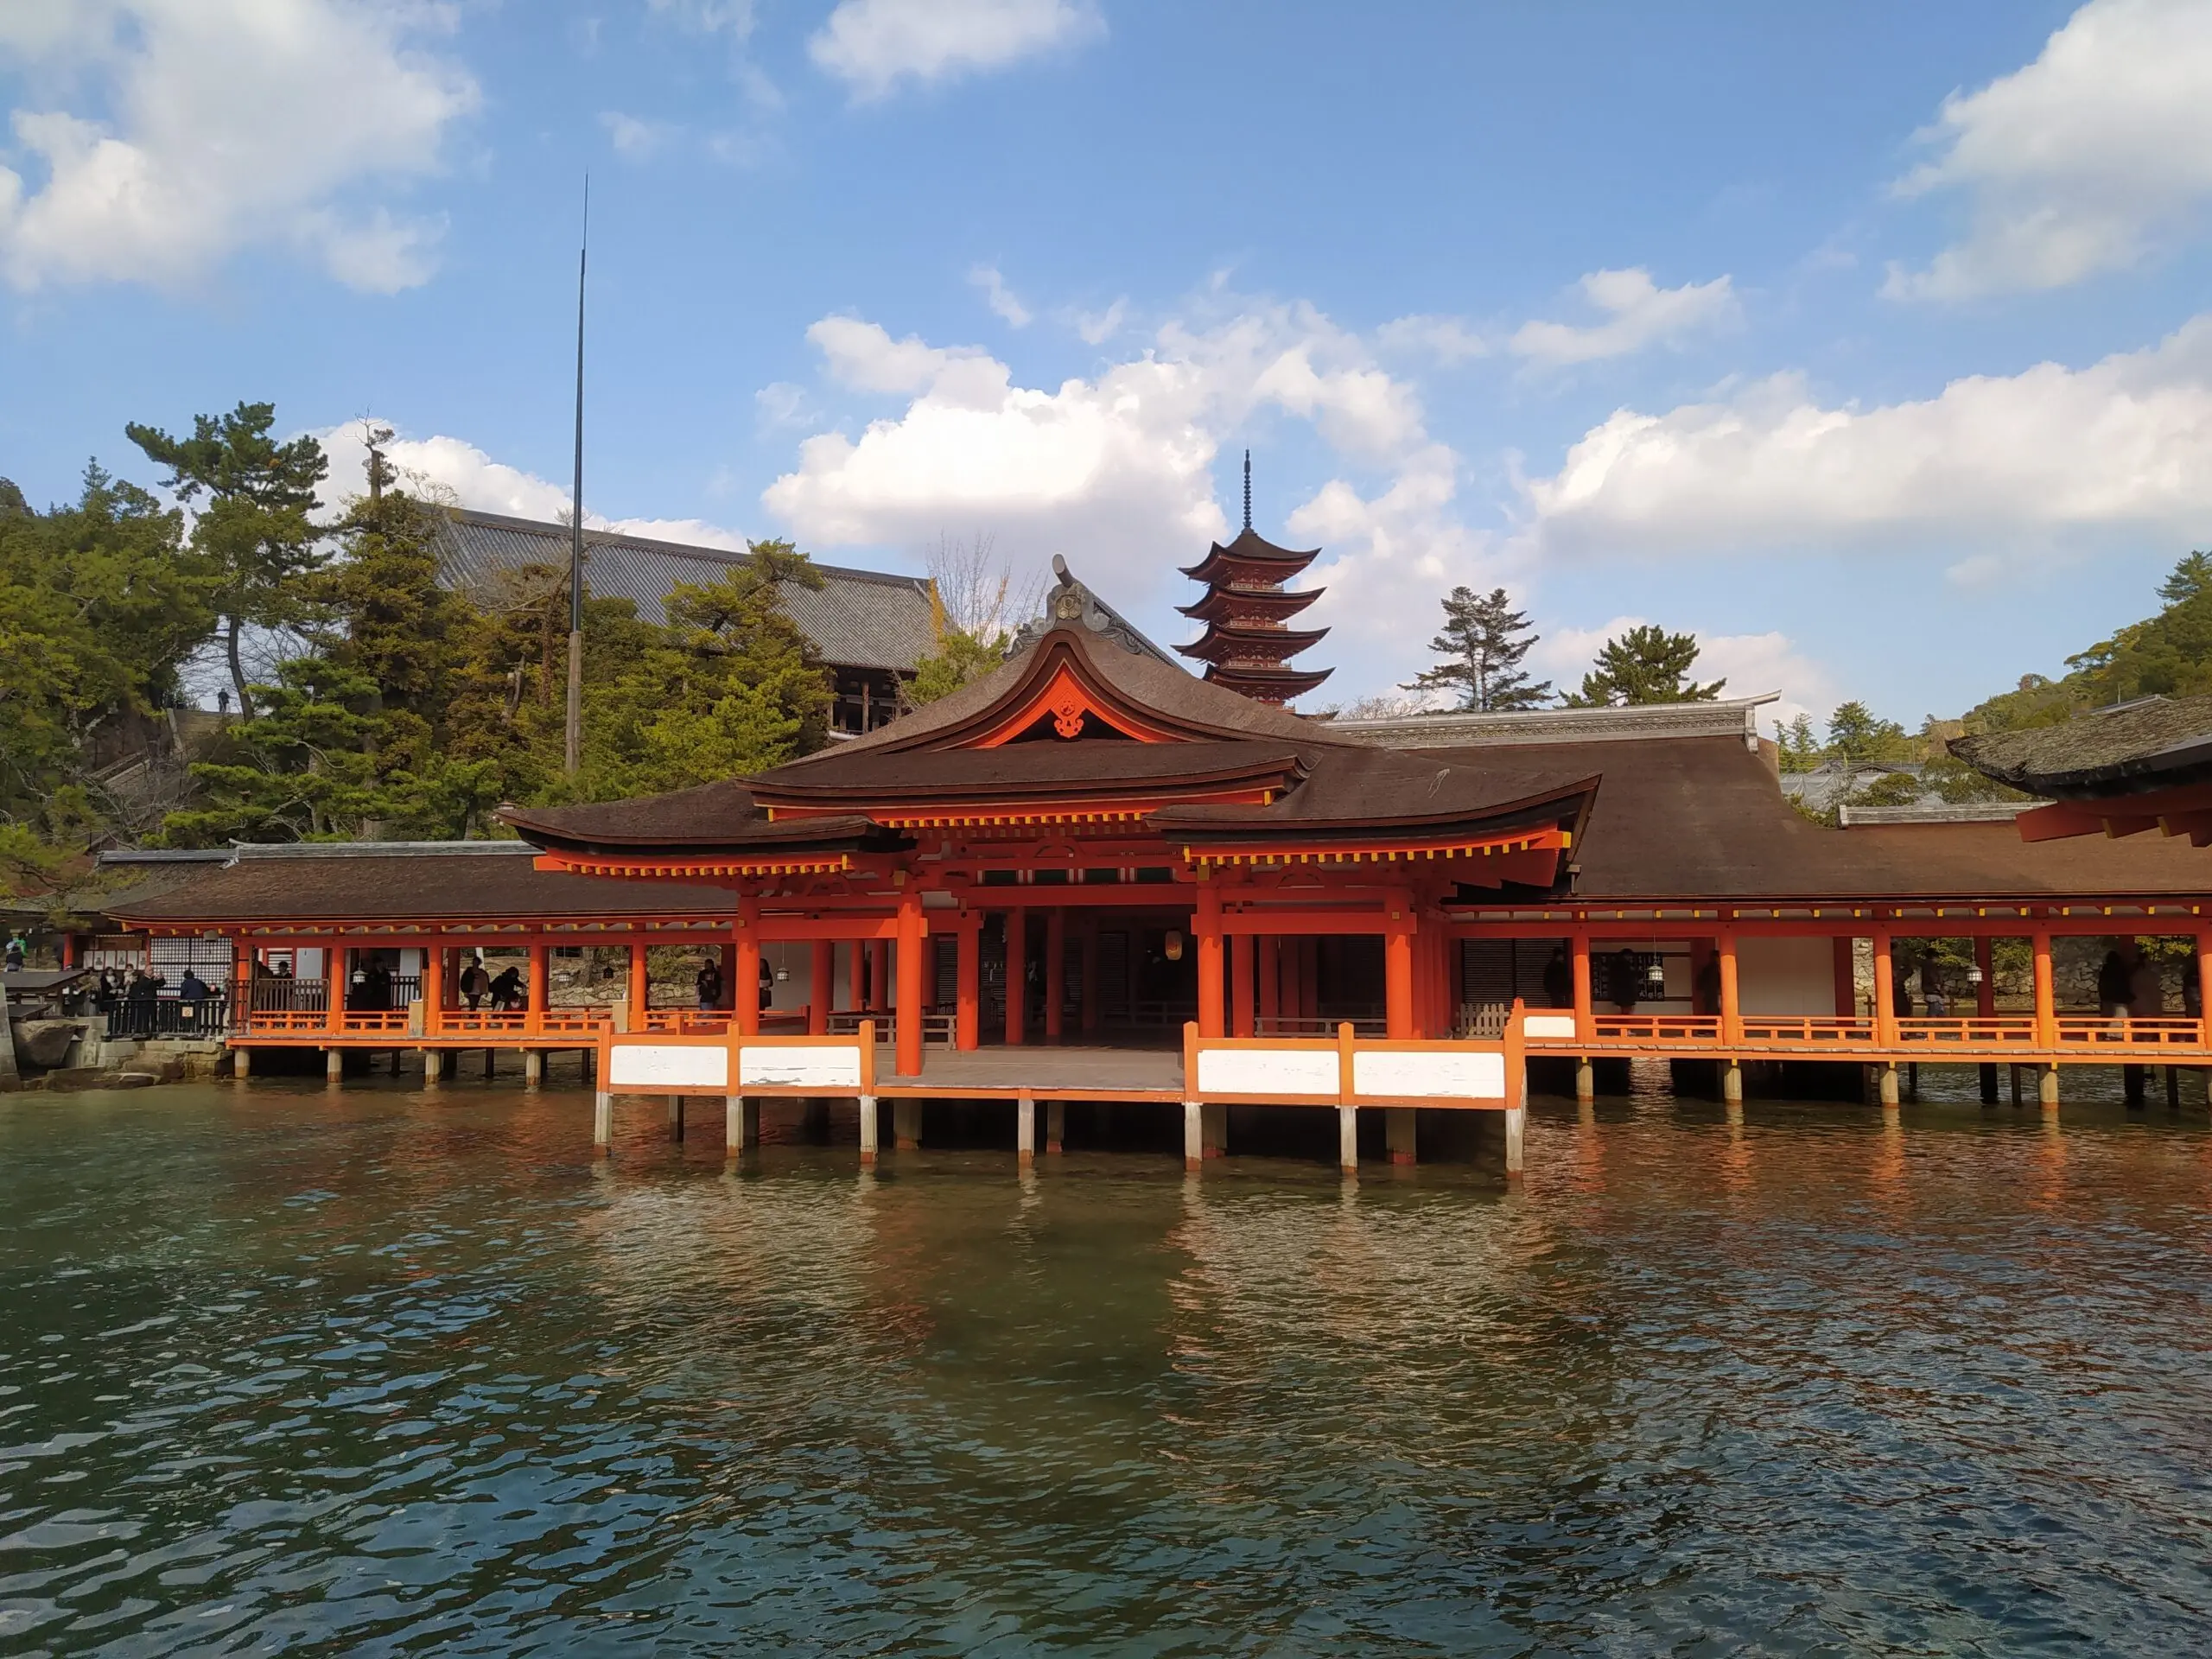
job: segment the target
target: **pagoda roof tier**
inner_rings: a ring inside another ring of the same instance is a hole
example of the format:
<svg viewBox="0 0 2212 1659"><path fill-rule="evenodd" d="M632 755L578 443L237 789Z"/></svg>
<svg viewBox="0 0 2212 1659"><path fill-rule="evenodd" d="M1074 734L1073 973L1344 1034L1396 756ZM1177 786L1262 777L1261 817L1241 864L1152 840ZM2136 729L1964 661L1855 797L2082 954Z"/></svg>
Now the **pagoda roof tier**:
<svg viewBox="0 0 2212 1659"><path fill-rule="evenodd" d="M1205 671L1207 682L1255 701L1287 702L1317 688L1332 674L1333 669L1306 671L1284 667L1267 668L1213 664Z"/></svg>
<svg viewBox="0 0 2212 1659"><path fill-rule="evenodd" d="M1223 587L1210 588L1195 604L1178 607L1179 613L1199 621L1233 620L1241 616L1263 616L1280 620L1296 615L1315 601L1327 589L1320 588L1291 590L1278 588L1239 588Z"/></svg>
<svg viewBox="0 0 2212 1659"><path fill-rule="evenodd" d="M1268 626L1245 626L1216 621L1210 623L1200 640L1176 648L1182 656L1219 664L1229 659L1255 657L1281 660L1318 642L1329 630L1295 630Z"/></svg>
<svg viewBox="0 0 2212 1659"><path fill-rule="evenodd" d="M1182 569L1182 574L1207 584L1226 584L1243 578L1278 583L1300 573L1319 556L1319 549L1301 551L1282 548L1270 543L1247 526L1230 544L1213 543L1199 564Z"/></svg>

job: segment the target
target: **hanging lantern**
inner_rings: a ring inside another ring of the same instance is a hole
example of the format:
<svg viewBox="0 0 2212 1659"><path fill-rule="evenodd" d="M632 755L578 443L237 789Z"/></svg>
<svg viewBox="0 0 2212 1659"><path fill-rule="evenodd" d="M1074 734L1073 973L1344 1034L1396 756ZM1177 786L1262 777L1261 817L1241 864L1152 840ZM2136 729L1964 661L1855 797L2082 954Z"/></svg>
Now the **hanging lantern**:
<svg viewBox="0 0 2212 1659"><path fill-rule="evenodd" d="M1173 962L1180 962L1184 953L1184 938L1180 931L1170 930L1165 935L1164 951L1166 960Z"/></svg>
<svg viewBox="0 0 2212 1659"><path fill-rule="evenodd" d="M1663 995L1665 985L1665 976L1662 960L1655 956L1646 966L1644 976L1649 994Z"/></svg>

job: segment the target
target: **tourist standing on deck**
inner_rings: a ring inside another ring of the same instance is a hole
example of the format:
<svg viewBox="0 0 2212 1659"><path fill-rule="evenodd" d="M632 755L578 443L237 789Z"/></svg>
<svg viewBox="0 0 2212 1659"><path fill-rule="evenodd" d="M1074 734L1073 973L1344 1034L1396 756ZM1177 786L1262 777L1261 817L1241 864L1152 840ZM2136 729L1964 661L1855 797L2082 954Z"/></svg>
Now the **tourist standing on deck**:
<svg viewBox="0 0 2212 1659"><path fill-rule="evenodd" d="M702 1011L717 1010L722 1007L723 986L721 972L718 963L710 957L698 970L695 979L697 1007Z"/></svg>
<svg viewBox="0 0 2212 1659"><path fill-rule="evenodd" d="M1948 1003L1942 983L1940 965L1932 955L1923 958L1921 966L1921 981L1925 1015L1930 1019L1944 1017L1948 1011Z"/></svg>
<svg viewBox="0 0 2212 1659"><path fill-rule="evenodd" d="M2128 965L2118 949L2108 950L2096 978L2100 1015L2108 1020L2125 1020L2132 998L2132 979Z"/></svg>
<svg viewBox="0 0 2212 1659"><path fill-rule="evenodd" d="M765 1009L772 1006L775 975L774 970L764 954L760 960L759 969L759 1007Z"/></svg>
<svg viewBox="0 0 2212 1659"><path fill-rule="evenodd" d="M1543 969L1542 983L1548 1004L1554 1008L1573 1007L1573 969L1564 945L1555 947Z"/></svg>
<svg viewBox="0 0 2212 1659"><path fill-rule="evenodd" d="M18 932L10 937L5 946L4 968L7 972L19 972L24 969L27 947L25 938Z"/></svg>
<svg viewBox="0 0 2212 1659"><path fill-rule="evenodd" d="M480 954L474 957L461 974L459 988L471 1012L477 1011L482 1000L490 989L490 978Z"/></svg>
<svg viewBox="0 0 2212 1659"><path fill-rule="evenodd" d="M523 1007L525 999L520 969L511 963L501 974L492 980L488 990L491 1005L495 1011L512 1012Z"/></svg>

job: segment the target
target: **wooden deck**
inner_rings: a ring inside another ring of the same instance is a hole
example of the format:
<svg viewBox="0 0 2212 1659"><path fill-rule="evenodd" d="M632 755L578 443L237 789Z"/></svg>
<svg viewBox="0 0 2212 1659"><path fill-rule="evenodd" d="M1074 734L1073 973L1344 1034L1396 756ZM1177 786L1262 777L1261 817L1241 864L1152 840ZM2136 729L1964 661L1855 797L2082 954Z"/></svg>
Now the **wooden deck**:
<svg viewBox="0 0 2212 1659"><path fill-rule="evenodd" d="M1025 1094L1039 1099L1180 1102L1185 1096L1181 1052L1158 1048L1003 1046L963 1052L935 1048L928 1052L920 1077L895 1077L893 1045L880 1042L876 1052L876 1092L882 1097L1015 1099Z"/></svg>

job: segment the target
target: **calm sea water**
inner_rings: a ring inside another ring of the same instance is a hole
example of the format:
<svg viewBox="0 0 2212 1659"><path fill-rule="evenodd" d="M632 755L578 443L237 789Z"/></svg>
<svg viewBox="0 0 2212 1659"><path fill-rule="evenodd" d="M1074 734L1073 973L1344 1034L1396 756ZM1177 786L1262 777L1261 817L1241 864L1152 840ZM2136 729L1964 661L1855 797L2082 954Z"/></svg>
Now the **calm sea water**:
<svg viewBox="0 0 2212 1659"><path fill-rule="evenodd" d="M1465 1169L1371 1170L1354 1186L1318 1164L1235 1158L1194 1181L1158 1155L1075 1155L1023 1179L1006 1154L925 1151L859 1177L851 1147L778 1145L726 1177L718 1129L672 1148L646 1109L631 1112L611 1168L587 1158L588 1099L460 1085L430 1099L390 1086L322 1092L271 1083L0 1102L0 1649L10 1653L1643 1653L2188 1654L2212 1643L2212 1141L2203 1110L2070 1109L2062 1125L1963 1103L1905 1109L1760 1105L1734 1130L1713 1104L1656 1097L1537 1112L1525 1191L1510 1193Z"/></svg>

